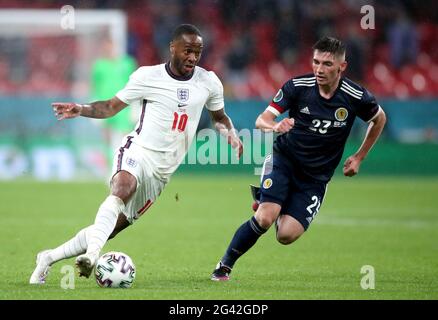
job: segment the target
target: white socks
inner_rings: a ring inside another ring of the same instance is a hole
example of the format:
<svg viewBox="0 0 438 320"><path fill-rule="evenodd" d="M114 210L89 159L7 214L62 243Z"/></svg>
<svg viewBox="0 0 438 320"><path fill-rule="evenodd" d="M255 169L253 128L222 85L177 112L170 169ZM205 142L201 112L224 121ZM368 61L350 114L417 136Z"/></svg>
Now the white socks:
<svg viewBox="0 0 438 320"><path fill-rule="evenodd" d="M77 256L86 252L92 254L97 258L101 250L107 241L113 231L117 221L119 214L123 212L125 206L122 200L118 197L111 195L110 194L101 205L96 216L95 223L79 231L73 238L56 248L50 251L47 257L49 264L52 264L63 259L65 259Z"/></svg>
<svg viewBox="0 0 438 320"><path fill-rule="evenodd" d="M93 224L79 231L76 236L71 239L58 247L50 251L48 255L48 259L50 264L54 263L61 260L77 256L86 252L90 232L93 227Z"/></svg>
<svg viewBox="0 0 438 320"><path fill-rule="evenodd" d="M117 196L110 195L106 199L101 205L96 216L95 222L89 234L88 243L87 254L92 254L96 258L97 258L101 250L107 241L114 229L119 215L125 208L123 201Z"/></svg>

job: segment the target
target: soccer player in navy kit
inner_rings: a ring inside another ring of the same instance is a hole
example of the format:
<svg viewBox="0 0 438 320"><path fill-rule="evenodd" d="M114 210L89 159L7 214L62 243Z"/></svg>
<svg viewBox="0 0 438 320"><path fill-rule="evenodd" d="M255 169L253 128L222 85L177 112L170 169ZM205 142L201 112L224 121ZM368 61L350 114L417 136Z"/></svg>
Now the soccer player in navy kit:
<svg viewBox="0 0 438 320"><path fill-rule="evenodd" d="M273 99L269 106L256 120L256 127L264 131L272 131L280 133L274 144L273 154L266 157L261 179L259 205L254 216L238 228L224 255L213 272L211 279L217 281L227 281L236 261L255 244L258 238L262 235L275 223L277 239L281 244L290 244L297 240L309 226L320 208L326 191L326 187L341 159L345 144L356 116L370 124L362 144L355 154L346 159L343 169L344 175L350 177L357 174L361 163L379 137L386 122L386 115L371 93L342 75L347 66L345 59L345 45L337 39L325 36L313 46L313 74L296 77L286 82ZM290 116L278 122L274 121L280 114L287 111Z"/></svg>

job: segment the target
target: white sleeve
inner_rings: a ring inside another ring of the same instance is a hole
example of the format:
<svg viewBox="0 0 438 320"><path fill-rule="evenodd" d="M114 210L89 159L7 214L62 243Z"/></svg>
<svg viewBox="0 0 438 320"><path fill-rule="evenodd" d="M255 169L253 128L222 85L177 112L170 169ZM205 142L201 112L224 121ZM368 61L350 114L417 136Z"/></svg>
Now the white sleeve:
<svg viewBox="0 0 438 320"><path fill-rule="evenodd" d="M145 84L146 80L145 78L144 67L141 67L132 73L130 77L128 82L123 89L117 92L116 97L126 104L130 105L135 101L142 99L144 95Z"/></svg>
<svg viewBox="0 0 438 320"><path fill-rule="evenodd" d="M210 74L211 84L211 89L209 98L206 103L206 108L211 111L217 111L224 108L223 86L221 82L214 72L210 71L209 74Z"/></svg>

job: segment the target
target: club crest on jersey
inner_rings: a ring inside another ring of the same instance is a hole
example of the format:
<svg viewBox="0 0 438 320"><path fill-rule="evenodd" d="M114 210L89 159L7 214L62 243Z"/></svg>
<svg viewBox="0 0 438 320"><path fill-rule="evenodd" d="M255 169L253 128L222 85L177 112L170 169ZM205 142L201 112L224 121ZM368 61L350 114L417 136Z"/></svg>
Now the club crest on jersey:
<svg viewBox="0 0 438 320"><path fill-rule="evenodd" d="M269 189L272 185L273 183L271 178L267 178L269 179L264 180L263 184L263 188L265 189Z"/></svg>
<svg viewBox="0 0 438 320"><path fill-rule="evenodd" d="M177 97L179 101L183 102L187 102L189 98L189 89L185 88L178 88L177 91Z"/></svg>
<svg viewBox="0 0 438 320"><path fill-rule="evenodd" d="M126 164L130 167L135 168L137 165L136 159L135 161L133 158L128 157L127 159L126 157Z"/></svg>
<svg viewBox="0 0 438 320"><path fill-rule="evenodd" d="M336 120L341 121L345 121L348 116L348 110L342 106L335 111L335 116Z"/></svg>
<svg viewBox="0 0 438 320"><path fill-rule="evenodd" d="M281 88L277 93L275 97L274 96L273 101L277 103L277 102L281 101L283 97L283 92Z"/></svg>

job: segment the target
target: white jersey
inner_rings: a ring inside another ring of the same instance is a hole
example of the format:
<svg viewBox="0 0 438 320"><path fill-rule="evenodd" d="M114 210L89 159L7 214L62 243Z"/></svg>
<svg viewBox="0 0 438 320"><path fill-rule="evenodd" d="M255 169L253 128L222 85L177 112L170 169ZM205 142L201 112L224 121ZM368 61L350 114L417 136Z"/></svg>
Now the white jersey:
<svg viewBox="0 0 438 320"><path fill-rule="evenodd" d="M173 173L184 158L196 132L204 105L209 111L216 111L224 108L223 87L215 73L196 66L191 77L177 77L171 73L168 63L158 65L141 67L132 74L125 88L119 91L116 95L121 101L132 106L139 105L141 110L140 116L135 129L127 136L130 142L134 143L144 148L151 153L151 160L155 176L167 181L169 176Z"/></svg>

